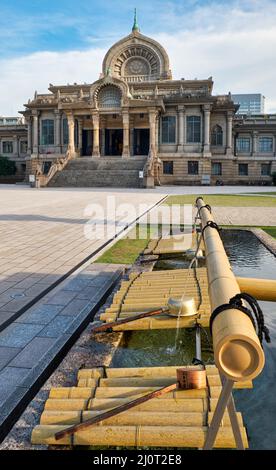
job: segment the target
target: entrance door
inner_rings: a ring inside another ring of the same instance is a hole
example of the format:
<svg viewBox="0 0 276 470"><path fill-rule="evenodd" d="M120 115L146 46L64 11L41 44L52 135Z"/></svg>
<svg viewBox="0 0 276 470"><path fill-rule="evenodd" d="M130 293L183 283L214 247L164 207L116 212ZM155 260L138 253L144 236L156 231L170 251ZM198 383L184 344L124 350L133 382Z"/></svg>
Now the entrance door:
<svg viewBox="0 0 276 470"><path fill-rule="evenodd" d="M90 156L92 155L93 145L93 131L91 130L83 130L82 133L82 155L85 156Z"/></svg>
<svg viewBox="0 0 276 470"><path fill-rule="evenodd" d="M122 155L123 147L123 129L105 129L105 155L112 156L120 156Z"/></svg>
<svg viewBox="0 0 276 470"><path fill-rule="evenodd" d="M136 129L135 127L134 132L134 143L133 154L136 155L144 155L142 156L148 155L149 151L149 130L148 128L140 129Z"/></svg>

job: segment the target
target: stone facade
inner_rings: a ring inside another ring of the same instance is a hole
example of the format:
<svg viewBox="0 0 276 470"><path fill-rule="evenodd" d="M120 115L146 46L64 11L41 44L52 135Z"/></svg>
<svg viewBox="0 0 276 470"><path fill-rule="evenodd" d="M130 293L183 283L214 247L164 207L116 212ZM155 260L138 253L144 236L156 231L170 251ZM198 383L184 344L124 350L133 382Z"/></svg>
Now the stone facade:
<svg viewBox="0 0 276 470"><path fill-rule="evenodd" d="M17 176L24 175L26 170L27 146L27 127L24 122L24 118L12 117L0 117L0 155L7 157L12 160L16 163L17 172Z"/></svg>
<svg viewBox="0 0 276 470"><path fill-rule="evenodd" d="M213 96L213 77L201 80L173 80L170 68L168 55L162 46L154 40L143 35L135 24L131 33L111 47L104 58L100 78L92 84L77 84L61 86L50 85L48 94L35 94L22 111L27 125L27 173L33 173L37 165L43 163L47 172L50 165L58 159L66 156L71 159L79 159L84 156L94 159L118 157L129 161L142 156L148 157L144 169L144 176L154 179L154 184L213 184L222 182L228 184L268 184L271 180L270 174L276 170L276 115L242 117L237 114L238 108L234 103L230 94Z"/></svg>

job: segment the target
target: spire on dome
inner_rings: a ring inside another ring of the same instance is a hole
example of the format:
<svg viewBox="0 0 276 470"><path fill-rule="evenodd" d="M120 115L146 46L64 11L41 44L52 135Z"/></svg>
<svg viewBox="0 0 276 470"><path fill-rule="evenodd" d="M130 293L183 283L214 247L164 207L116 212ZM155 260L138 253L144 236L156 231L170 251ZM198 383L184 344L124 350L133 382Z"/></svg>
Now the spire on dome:
<svg viewBox="0 0 276 470"><path fill-rule="evenodd" d="M137 11L135 7L134 12L134 21L132 29L132 32L136 32L134 31L138 32L140 31L139 26L137 20Z"/></svg>

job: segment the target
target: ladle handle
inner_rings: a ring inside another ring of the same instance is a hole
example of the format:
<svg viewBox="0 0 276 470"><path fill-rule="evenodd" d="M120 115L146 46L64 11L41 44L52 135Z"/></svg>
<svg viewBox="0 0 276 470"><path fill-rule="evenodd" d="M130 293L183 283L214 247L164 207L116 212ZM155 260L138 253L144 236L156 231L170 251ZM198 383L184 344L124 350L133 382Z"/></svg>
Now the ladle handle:
<svg viewBox="0 0 276 470"><path fill-rule="evenodd" d="M151 399L156 398L169 392L173 391L179 387L179 383L175 383L170 385L151 392L143 396L110 410L92 418L88 420L73 426L67 428L55 434L56 440L60 440L67 435L73 434L78 431L93 425L104 420L114 416L122 412L134 407Z"/></svg>
<svg viewBox="0 0 276 470"><path fill-rule="evenodd" d="M117 326L137 320L144 318L162 314L163 313L167 313L169 308L165 308L163 307L156 310L150 311L135 315L131 317L125 318L114 322L110 322L94 328L91 333L98 333L108 331L112 332L113 327Z"/></svg>

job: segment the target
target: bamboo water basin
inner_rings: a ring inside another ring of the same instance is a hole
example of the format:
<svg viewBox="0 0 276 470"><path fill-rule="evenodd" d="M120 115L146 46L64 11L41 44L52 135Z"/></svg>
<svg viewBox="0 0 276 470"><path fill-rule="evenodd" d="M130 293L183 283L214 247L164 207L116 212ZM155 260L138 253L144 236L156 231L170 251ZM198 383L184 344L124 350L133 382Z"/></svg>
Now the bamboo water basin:
<svg viewBox="0 0 276 470"><path fill-rule="evenodd" d="M78 373L78 382L76 387L60 388L52 388L40 419L40 424L33 429L32 436L32 444L63 445L142 447L168 447L201 448L203 444L221 389L220 377L216 366L207 366L207 388L198 390L177 390L139 405L132 409L87 428L77 431L73 436L66 436L57 442L54 434L69 426L85 421L103 412L130 401L160 387L175 383L176 379L176 366L165 367L121 368L107 368L81 369ZM236 448L228 414L226 411L215 444L216 448ZM237 413L244 446L249 447L241 413ZM248 381L235 384L237 388L252 388L252 382Z"/></svg>
<svg viewBox="0 0 276 470"><path fill-rule="evenodd" d="M172 236L165 238L154 239L150 240L147 247L144 251L145 255L153 254L154 255L179 254L184 254L187 250L191 249L195 250L197 243L197 235L194 231L193 233L183 233ZM204 249L202 241L199 249Z"/></svg>
<svg viewBox="0 0 276 470"><path fill-rule="evenodd" d="M122 281L119 289L113 298L111 306L107 308L100 318L103 322L111 322L138 314L139 313L161 308L165 308L170 297L178 299L181 299L183 295L188 298L194 298L197 307L201 301L200 306L196 315L188 317L173 317L166 314L159 315L155 317L145 318L117 326L112 329L115 331L162 329L188 328L194 326L196 321L204 327L209 326L210 310L210 305L208 293L207 271L205 267L196 269L196 277L193 269L184 269L144 272L142 273L131 273L127 281Z"/></svg>

